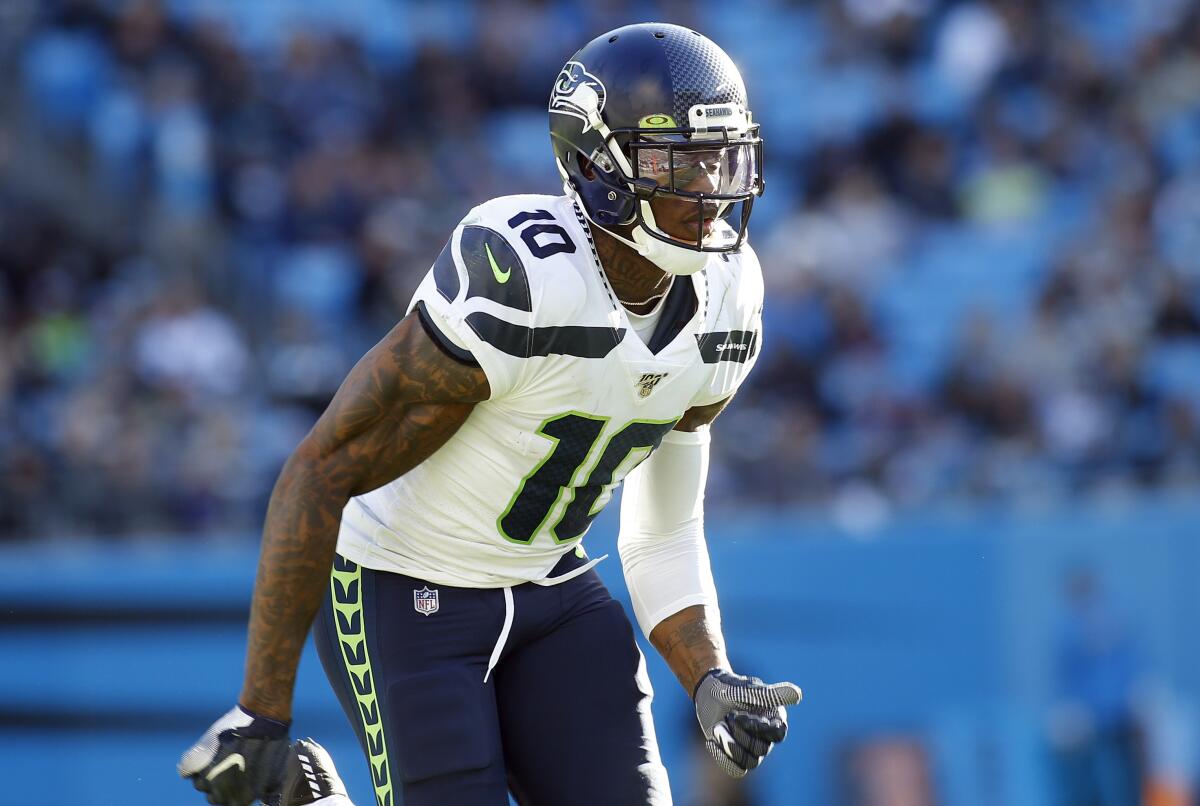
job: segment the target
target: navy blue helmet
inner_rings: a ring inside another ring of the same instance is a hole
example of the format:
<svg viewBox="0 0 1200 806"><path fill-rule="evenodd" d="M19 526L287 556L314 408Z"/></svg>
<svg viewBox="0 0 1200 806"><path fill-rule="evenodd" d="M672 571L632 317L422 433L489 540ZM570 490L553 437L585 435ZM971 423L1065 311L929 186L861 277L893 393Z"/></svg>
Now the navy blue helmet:
<svg viewBox="0 0 1200 806"><path fill-rule="evenodd" d="M643 243L642 233L672 245L702 252L731 252L741 247L754 199L763 192L762 141L750 111L741 74L727 54L707 38L688 28L670 24L646 23L621 27L597 37L573 55L557 76L549 102L550 133L559 170L593 224L606 228L632 226L635 240ZM648 201L663 195L713 207L721 225L705 232L698 216L695 239L680 240L657 227ZM741 213L729 221L735 208Z"/></svg>

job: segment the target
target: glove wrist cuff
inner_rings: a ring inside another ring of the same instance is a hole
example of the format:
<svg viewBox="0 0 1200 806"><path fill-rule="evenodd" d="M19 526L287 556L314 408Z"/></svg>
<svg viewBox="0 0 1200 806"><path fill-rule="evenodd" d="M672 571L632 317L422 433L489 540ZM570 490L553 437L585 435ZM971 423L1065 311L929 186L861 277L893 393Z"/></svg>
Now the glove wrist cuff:
<svg viewBox="0 0 1200 806"><path fill-rule="evenodd" d="M693 688L691 695L693 702L695 701L701 687L708 678L728 670L721 667L713 667L706 671L699 679Z"/></svg>
<svg viewBox="0 0 1200 806"><path fill-rule="evenodd" d="M252 711L239 703L237 707L242 712L252 719L256 728L262 731L263 735L268 738L281 738L287 736L291 724L290 720L285 722Z"/></svg>

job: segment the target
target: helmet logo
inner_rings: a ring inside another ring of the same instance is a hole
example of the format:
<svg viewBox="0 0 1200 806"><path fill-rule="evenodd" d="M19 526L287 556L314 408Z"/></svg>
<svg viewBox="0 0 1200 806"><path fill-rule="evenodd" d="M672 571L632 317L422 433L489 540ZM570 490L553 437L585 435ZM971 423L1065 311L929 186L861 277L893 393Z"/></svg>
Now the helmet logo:
<svg viewBox="0 0 1200 806"><path fill-rule="evenodd" d="M584 122L583 134L592 128L588 115L594 112L598 114L603 110L606 98L606 91L602 82L595 76L587 71L581 63L569 60L557 76L549 104L549 111L576 117Z"/></svg>
<svg viewBox="0 0 1200 806"><path fill-rule="evenodd" d="M639 124L639 128L677 128L677 123L670 115L664 114L651 114L640 119Z"/></svg>

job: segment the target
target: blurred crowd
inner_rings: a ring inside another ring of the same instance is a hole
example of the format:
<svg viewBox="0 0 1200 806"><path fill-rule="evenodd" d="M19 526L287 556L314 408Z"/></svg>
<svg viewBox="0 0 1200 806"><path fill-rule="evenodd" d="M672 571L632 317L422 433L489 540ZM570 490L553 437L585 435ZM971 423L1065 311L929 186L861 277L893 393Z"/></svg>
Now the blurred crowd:
<svg viewBox="0 0 1200 806"><path fill-rule="evenodd" d="M766 143L767 190L751 225L768 285L763 355L749 385L717 425L710 508L757 504L828 508L848 530L868 531L899 510L967 505L1056 506L1190 488L1200 483L1200 10L1187 0L849 0L573 4L551 0L428 3L375 0L241 3L234 0L10 0L0 5L0 538L58 534L211 533L256 530L277 470L357 357L401 316L411 293L460 217L478 201L512 192L559 192L546 126L546 95L560 64L590 37L619 24L656 17L697 27L741 64Z"/></svg>

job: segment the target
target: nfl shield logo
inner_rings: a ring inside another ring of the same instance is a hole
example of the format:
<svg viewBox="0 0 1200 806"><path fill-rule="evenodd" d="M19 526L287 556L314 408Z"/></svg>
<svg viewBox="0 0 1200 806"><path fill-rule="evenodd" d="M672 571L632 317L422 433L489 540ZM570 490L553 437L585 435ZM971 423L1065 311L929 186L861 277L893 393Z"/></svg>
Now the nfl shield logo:
<svg viewBox="0 0 1200 806"><path fill-rule="evenodd" d="M431 590L426 586L419 590L413 590L414 602L414 608L417 612L427 616L431 615L439 609L438 589Z"/></svg>
<svg viewBox="0 0 1200 806"><path fill-rule="evenodd" d="M657 384L665 378L668 373L643 373L637 383L639 397L645 398L649 396Z"/></svg>

